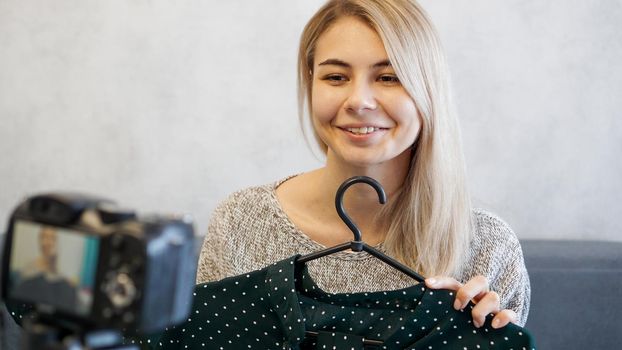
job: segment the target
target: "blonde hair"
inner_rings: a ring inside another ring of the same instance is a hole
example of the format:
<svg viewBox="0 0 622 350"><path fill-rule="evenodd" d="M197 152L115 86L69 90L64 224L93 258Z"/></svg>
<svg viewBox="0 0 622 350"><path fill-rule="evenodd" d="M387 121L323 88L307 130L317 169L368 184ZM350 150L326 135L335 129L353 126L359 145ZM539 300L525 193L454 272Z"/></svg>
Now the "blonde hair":
<svg viewBox="0 0 622 350"><path fill-rule="evenodd" d="M468 249L471 232L471 207L465 180L465 167L458 122L452 107L449 85L449 76L443 51L435 29L427 15L414 0L333 0L324 5L310 20L303 31L299 48L298 77L299 116L304 125L305 108L311 112L313 59L317 40L337 19L346 16L353 16L366 23L380 35L391 63L404 88L414 101L422 121L422 127L416 142L408 174L399 192L380 213L379 219L389 227L383 244L388 253L405 264L427 276L440 275L456 275ZM327 147L313 130L316 141L325 154Z"/></svg>

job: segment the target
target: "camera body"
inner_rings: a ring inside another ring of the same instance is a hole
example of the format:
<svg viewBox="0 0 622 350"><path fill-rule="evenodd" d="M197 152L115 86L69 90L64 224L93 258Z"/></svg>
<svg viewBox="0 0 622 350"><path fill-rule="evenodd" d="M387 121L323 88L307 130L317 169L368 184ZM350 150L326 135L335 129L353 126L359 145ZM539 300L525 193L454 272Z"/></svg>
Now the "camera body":
<svg viewBox="0 0 622 350"><path fill-rule="evenodd" d="M51 193L29 197L15 209L10 218L3 253L1 295L7 304L20 305L40 318L86 332L101 329L116 329L126 334L158 332L169 326L185 321L190 310L196 272L196 258L193 227L189 219L156 215L139 217L131 211L119 209L109 200L78 194Z"/></svg>

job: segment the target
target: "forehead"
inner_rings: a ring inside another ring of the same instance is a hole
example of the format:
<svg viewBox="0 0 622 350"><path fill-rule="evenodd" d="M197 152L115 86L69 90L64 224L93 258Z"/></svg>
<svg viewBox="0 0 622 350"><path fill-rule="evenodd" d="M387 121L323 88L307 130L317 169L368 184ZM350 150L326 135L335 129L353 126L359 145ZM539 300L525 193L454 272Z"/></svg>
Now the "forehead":
<svg viewBox="0 0 622 350"><path fill-rule="evenodd" d="M41 229L40 234L40 238L54 238L56 237L56 233L54 229L50 227L45 227Z"/></svg>
<svg viewBox="0 0 622 350"><path fill-rule="evenodd" d="M388 58L384 45L378 33L362 20L351 16L346 16L338 19L323 33L319 37L316 45L314 63L316 65L325 60L332 58L337 58L352 64L360 63L366 65L372 62L374 63Z"/></svg>

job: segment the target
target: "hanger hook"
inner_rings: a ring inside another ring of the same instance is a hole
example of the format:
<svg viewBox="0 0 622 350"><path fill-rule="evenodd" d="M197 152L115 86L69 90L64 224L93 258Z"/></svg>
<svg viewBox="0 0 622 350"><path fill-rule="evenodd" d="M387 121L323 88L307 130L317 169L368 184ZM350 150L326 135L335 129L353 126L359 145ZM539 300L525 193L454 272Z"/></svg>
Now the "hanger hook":
<svg viewBox="0 0 622 350"><path fill-rule="evenodd" d="M356 176L351 178L350 178L343 182L337 191L335 201L336 209L339 216L354 234L354 241L358 242L362 241L360 229L354 224L352 220L345 211L343 205L343 198L346 190L352 185L358 183L365 183L373 187L377 193L381 204L386 204L386 195L384 190L380 183L371 177L363 176Z"/></svg>

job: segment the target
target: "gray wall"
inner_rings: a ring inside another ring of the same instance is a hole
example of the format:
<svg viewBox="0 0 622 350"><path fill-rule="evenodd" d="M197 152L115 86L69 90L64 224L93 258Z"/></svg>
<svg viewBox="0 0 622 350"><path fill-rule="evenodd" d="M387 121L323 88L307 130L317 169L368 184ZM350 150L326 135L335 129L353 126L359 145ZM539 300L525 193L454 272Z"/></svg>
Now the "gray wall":
<svg viewBox="0 0 622 350"><path fill-rule="evenodd" d="M183 1L1 0L0 13L0 221L4 223L14 205L25 196L38 191L68 189L105 195L140 211L193 213L198 231L203 234L214 206L231 191L315 168L322 163L308 150L297 124L295 93L295 66L297 39L306 20L323 2L281 0ZM571 239L585 238L622 241L622 234L616 221L622 214L622 166L618 155L622 149L622 103L619 98L622 82L622 1L535 0L511 1L475 0L423 0L442 34L450 61L457 104L460 112L471 188L476 205L489 209L506 219L521 238L537 237Z"/></svg>

